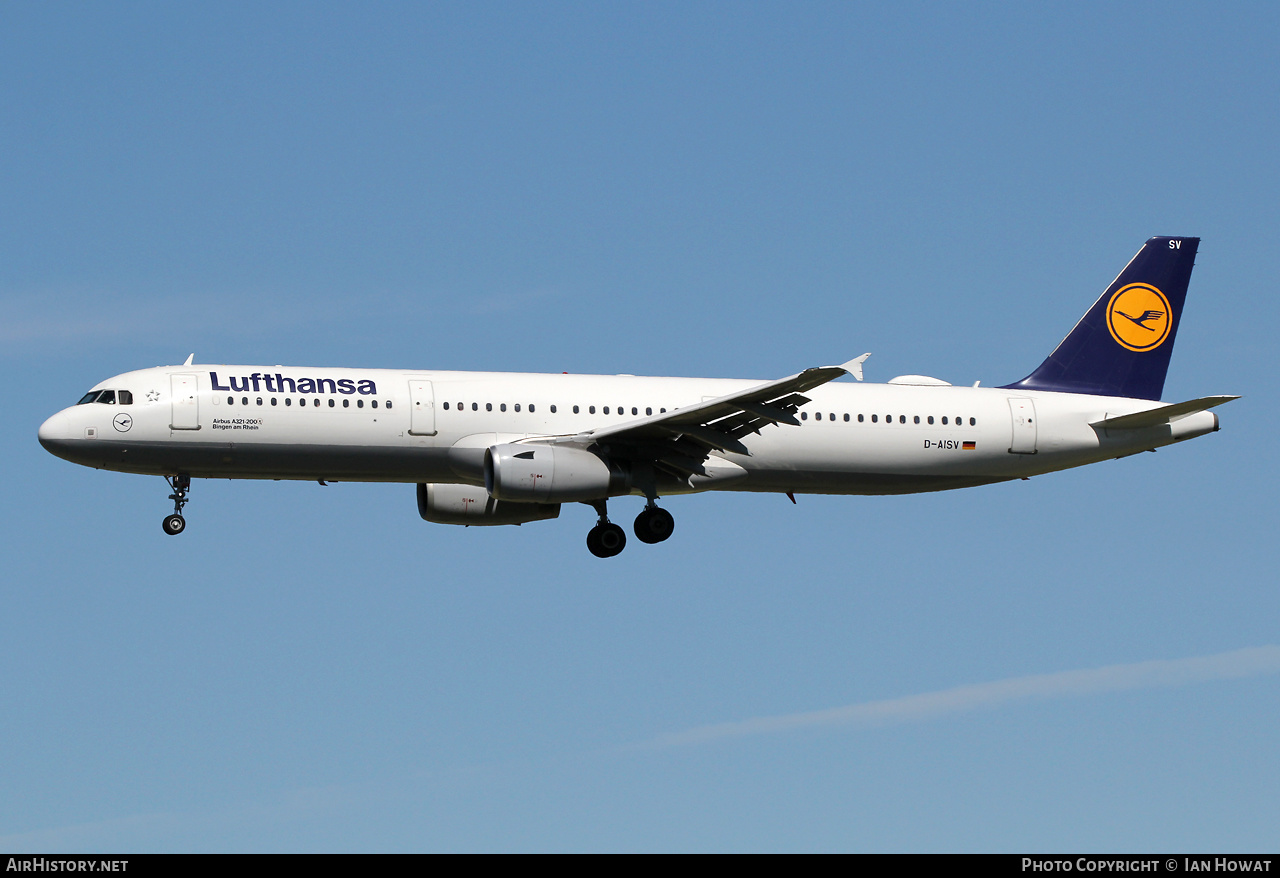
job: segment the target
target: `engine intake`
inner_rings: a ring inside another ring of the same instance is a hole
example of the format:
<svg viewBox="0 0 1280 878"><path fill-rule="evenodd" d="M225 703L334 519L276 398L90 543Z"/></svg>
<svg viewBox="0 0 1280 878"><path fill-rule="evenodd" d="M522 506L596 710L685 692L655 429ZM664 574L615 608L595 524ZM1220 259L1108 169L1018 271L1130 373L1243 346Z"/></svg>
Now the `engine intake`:
<svg viewBox="0 0 1280 878"><path fill-rule="evenodd" d="M425 520L434 523L473 526L518 525L527 522L557 518L560 512L560 504L501 502L489 496L483 488L458 484L417 484L419 515Z"/></svg>
<svg viewBox="0 0 1280 878"><path fill-rule="evenodd" d="M486 490L493 498L504 501L554 503L596 500L627 493L630 489L630 480L625 470L588 451L563 446L506 444L493 446L486 452L484 466Z"/></svg>

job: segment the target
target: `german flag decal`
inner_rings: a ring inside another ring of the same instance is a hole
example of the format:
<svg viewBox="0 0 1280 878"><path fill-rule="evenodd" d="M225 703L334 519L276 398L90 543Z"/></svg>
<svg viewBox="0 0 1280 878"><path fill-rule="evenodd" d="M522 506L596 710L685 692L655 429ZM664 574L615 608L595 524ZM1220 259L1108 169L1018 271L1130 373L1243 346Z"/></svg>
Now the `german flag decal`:
<svg viewBox="0 0 1280 878"><path fill-rule="evenodd" d="M962 450L976 450L976 441L964 441L962 445Z"/></svg>

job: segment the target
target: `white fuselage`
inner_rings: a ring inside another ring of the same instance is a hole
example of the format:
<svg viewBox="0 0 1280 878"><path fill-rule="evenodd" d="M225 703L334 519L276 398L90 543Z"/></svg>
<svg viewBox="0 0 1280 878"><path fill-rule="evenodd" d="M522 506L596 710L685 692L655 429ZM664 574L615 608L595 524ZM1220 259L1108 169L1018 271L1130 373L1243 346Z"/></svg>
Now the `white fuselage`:
<svg viewBox="0 0 1280 878"><path fill-rule="evenodd" d="M746 380L589 375L330 369L201 365L145 369L110 378L94 388L129 391L131 404L91 402L62 409L40 427L40 441L55 454L81 464L115 471L208 478L249 478L483 484L483 451L492 446L551 436L568 437L700 403L762 383ZM706 477L683 481L668 477L660 486L664 494L716 489L831 494L891 494L957 488L1035 475L1155 448L1216 430L1217 417L1206 410L1157 427L1111 431L1090 426L1103 419L1157 408L1158 402L1102 396L973 387L839 382L807 390L799 426L769 425L741 440L749 454L715 451Z"/></svg>

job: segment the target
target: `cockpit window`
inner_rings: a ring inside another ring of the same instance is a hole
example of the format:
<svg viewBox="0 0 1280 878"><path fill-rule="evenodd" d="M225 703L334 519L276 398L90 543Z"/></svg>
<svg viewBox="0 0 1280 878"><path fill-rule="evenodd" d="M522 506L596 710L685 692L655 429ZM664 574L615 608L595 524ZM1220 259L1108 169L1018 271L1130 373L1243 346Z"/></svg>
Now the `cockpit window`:
<svg viewBox="0 0 1280 878"><path fill-rule="evenodd" d="M102 390L88 392L77 404L77 405L95 402L109 404L115 404L116 400L116 391L112 390ZM121 391L122 394L127 396L130 404L132 400L131 395L126 391Z"/></svg>
<svg viewBox="0 0 1280 878"><path fill-rule="evenodd" d="M133 405L133 400L132 393L127 390L121 390L117 392L117 402L121 405Z"/></svg>

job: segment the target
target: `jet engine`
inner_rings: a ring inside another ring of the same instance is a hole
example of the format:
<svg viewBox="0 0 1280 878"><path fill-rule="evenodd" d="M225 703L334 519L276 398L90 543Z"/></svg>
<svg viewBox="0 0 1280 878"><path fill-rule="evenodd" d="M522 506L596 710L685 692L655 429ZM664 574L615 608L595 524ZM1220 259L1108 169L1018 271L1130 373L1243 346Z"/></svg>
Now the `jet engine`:
<svg viewBox="0 0 1280 878"><path fill-rule="evenodd" d="M489 496L483 488L457 484L419 484L417 490L419 513L424 520L435 523L472 526L505 525L517 525L527 522L557 518L560 512L560 504L501 502Z"/></svg>
<svg viewBox="0 0 1280 878"><path fill-rule="evenodd" d="M501 501L556 503L597 500L630 492L630 481L625 470L586 450L561 446L508 444L493 446L486 451L484 464L485 486L490 496Z"/></svg>

